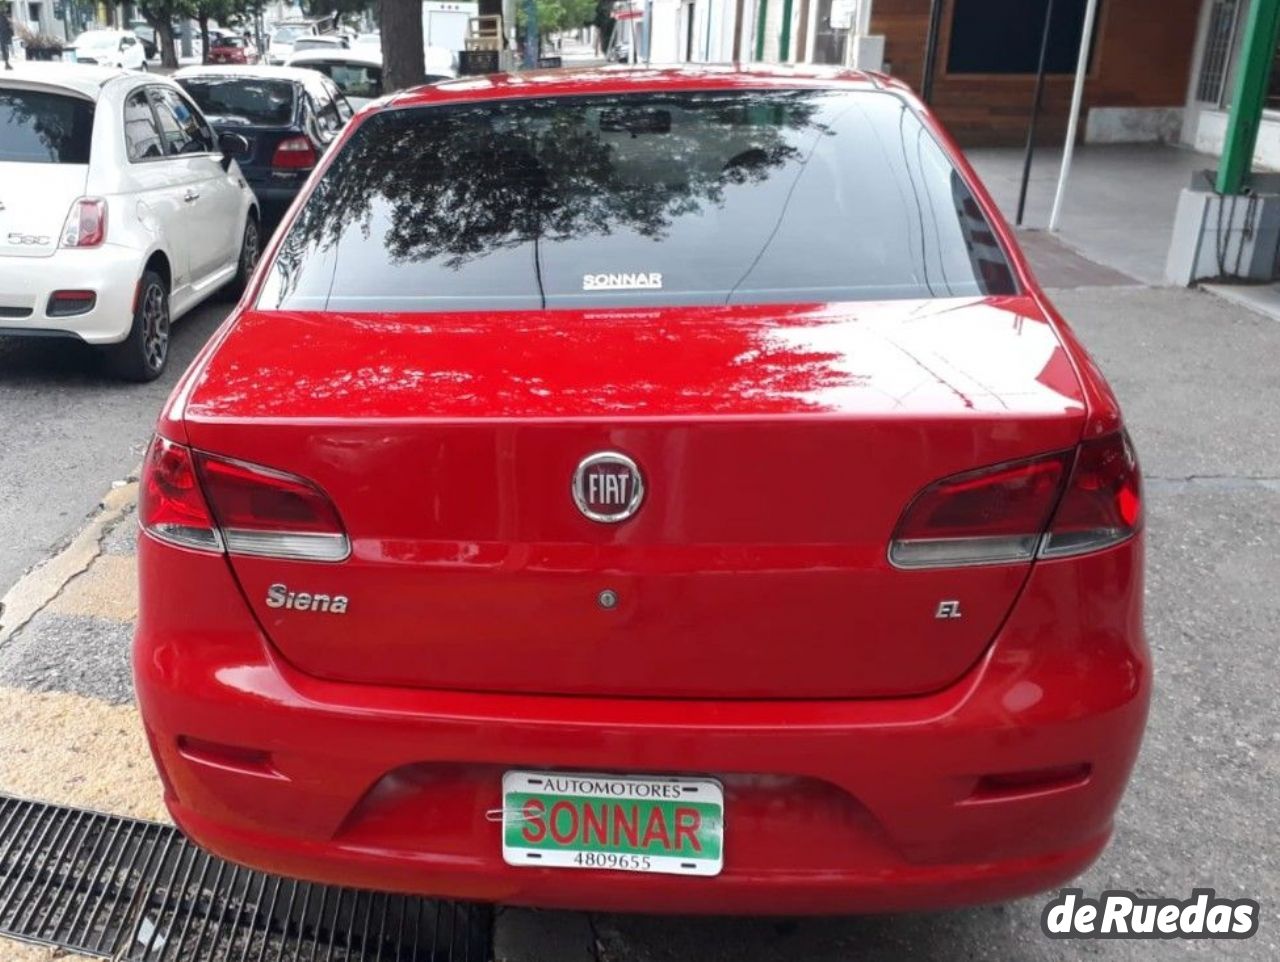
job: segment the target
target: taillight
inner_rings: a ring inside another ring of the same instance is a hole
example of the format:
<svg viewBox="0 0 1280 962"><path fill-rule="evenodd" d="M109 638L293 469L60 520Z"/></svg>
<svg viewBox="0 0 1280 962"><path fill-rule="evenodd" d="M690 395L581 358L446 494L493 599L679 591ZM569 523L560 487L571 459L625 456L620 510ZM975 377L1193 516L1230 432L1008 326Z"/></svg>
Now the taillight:
<svg viewBox="0 0 1280 962"><path fill-rule="evenodd" d="M144 465L139 512L143 528L163 540L190 547L239 554L312 561L341 562L349 553L349 541L336 510L324 493L303 478L255 465L198 452L158 437L153 442Z"/></svg>
<svg viewBox="0 0 1280 962"><path fill-rule="evenodd" d="M336 510L323 492L302 478L243 462L196 453L200 481L211 505L229 553L318 561L341 561L349 554L349 543Z"/></svg>
<svg viewBox="0 0 1280 962"><path fill-rule="evenodd" d="M214 551L222 551L222 540L200 489L190 449L157 436L153 439L144 461L139 494L139 518L142 528L159 539L182 546Z"/></svg>
<svg viewBox="0 0 1280 962"><path fill-rule="evenodd" d="M278 144L273 154L271 165L275 168L301 170L309 169L315 166L317 158L316 152L309 141L304 136L296 136L285 139Z"/></svg>
<svg viewBox="0 0 1280 962"><path fill-rule="evenodd" d="M1122 431L1081 443L1074 452L1061 452L973 471L943 479L924 489L909 505L895 531L889 553L892 564L905 568L991 564L1070 556L1117 544L1133 535L1141 524L1140 472L1127 434Z"/></svg>
<svg viewBox="0 0 1280 962"><path fill-rule="evenodd" d="M90 248L100 246L105 239L107 220L107 210L105 200L94 198L82 198L74 202L64 224L60 245L67 248Z"/></svg>
<svg viewBox="0 0 1280 962"><path fill-rule="evenodd" d="M1119 431L1103 437L1084 442L1079 447L1068 487L1054 515L1040 549L1041 557L1061 557L1097 550L1126 540L1138 530L1142 521L1140 469L1127 431Z"/></svg>
<svg viewBox="0 0 1280 962"><path fill-rule="evenodd" d="M1003 464L949 477L928 486L911 502L898 525L890 549L890 561L900 567L954 566L1019 561L1034 557L1070 464L1071 452L1061 452L1024 461Z"/></svg>

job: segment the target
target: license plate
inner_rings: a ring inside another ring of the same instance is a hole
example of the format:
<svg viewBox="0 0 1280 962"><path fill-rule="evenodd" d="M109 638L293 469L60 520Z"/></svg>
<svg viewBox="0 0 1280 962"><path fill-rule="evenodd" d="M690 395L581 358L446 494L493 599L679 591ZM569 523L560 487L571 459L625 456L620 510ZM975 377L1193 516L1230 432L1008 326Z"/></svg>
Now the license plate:
<svg viewBox="0 0 1280 962"><path fill-rule="evenodd" d="M509 865L615 870L715 877L723 867L723 788L715 780L548 772L508 771L503 778L503 859Z"/></svg>

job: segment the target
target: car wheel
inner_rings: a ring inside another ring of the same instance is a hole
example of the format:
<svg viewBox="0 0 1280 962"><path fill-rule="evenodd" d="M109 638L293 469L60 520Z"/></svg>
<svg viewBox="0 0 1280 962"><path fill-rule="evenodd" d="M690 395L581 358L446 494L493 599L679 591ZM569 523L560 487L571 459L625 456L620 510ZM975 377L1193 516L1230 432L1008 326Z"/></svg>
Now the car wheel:
<svg viewBox="0 0 1280 962"><path fill-rule="evenodd" d="M245 290L261 255L261 230L256 215L251 211L247 216L238 262L237 272L230 286L230 291L237 296Z"/></svg>
<svg viewBox="0 0 1280 962"><path fill-rule="evenodd" d="M170 334L169 292L166 283L159 274L149 270L144 273L140 284L132 324L128 335L124 341L108 348L108 359L113 372L119 377L130 381L145 382L153 380L163 373L168 361Z"/></svg>

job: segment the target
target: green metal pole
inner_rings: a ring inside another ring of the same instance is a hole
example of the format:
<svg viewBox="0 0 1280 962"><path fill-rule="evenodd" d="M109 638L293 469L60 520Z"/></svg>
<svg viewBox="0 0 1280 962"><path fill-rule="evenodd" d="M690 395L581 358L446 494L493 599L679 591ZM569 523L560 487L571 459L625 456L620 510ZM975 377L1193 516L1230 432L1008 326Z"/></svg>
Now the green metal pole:
<svg viewBox="0 0 1280 962"><path fill-rule="evenodd" d="M757 29L755 60L760 62L764 57L765 35L765 28L768 0L760 0Z"/></svg>
<svg viewBox="0 0 1280 962"><path fill-rule="evenodd" d="M1252 0L1238 63L1232 103L1216 185L1217 192L1224 194L1240 194L1249 173L1276 49L1278 29L1280 25L1280 0Z"/></svg>
<svg viewBox="0 0 1280 962"><path fill-rule="evenodd" d="M784 0L783 4L779 62L784 63L789 61L792 10L793 0Z"/></svg>

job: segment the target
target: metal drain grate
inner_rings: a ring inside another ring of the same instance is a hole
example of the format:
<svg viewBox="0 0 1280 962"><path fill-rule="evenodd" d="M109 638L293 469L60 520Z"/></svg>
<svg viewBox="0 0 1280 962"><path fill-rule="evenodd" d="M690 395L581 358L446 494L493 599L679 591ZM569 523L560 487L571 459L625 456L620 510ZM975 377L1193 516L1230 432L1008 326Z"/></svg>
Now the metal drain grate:
<svg viewBox="0 0 1280 962"><path fill-rule="evenodd" d="M0 795L0 935L125 962L462 962L486 962L491 958L492 913L487 907L331 887L275 877L224 862L200 850L171 826L41 803Z"/></svg>

